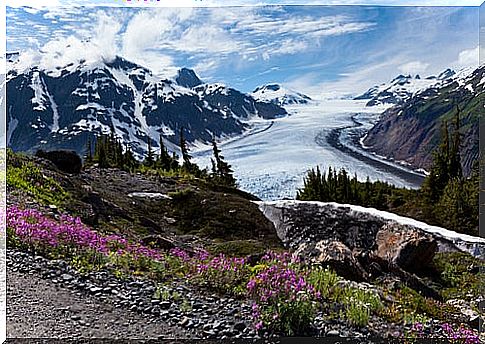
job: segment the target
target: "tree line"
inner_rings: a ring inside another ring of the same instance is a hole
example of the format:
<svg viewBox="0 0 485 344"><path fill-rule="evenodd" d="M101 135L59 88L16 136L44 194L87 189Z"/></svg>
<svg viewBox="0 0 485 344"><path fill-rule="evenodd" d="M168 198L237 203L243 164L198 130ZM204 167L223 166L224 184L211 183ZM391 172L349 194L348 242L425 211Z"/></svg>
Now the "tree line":
<svg viewBox="0 0 485 344"><path fill-rule="evenodd" d="M219 185L231 187L236 187L237 183L230 165L226 161L217 145L215 138L212 138L213 158L211 158L212 168L210 171L206 169L200 169L198 165L192 162L192 157L186 140L184 134L184 128L180 128L180 141L181 161L175 152L170 153L165 144L164 139L162 134L160 134L158 143L159 149L155 151L152 138L148 137L146 154L142 160L137 160L132 150L128 143L123 144L121 140L116 137L114 128L111 126L109 134L103 134L96 136L94 140L89 136L86 147L85 165L92 165L96 164L102 168L118 168L132 173L140 171L151 171L172 172L177 174L188 175L203 179L212 183Z"/></svg>
<svg viewBox="0 0 485 344"><path fill-rule="evenodd" d="M442 135L440 144L433 153L433 160L429 175L425 179L420 189L412 190L397 187L381 181L371 182L368 177L365 182L360 182L355 174L352 178L345 169L337 170L329 167L327 172L322 173L319 167L310 170L305 178L303 188L297 192L297 199L354 204L398 213L402 215L413 217L431 224L440 226L460 232L474 235L478 235L479 208L479 186L480 180L479 161L475 162L471 176L463 177L460 153L462 142L460 131L461 126L460 109L457 105L451 127L445 120L442 124Z"/></svg>

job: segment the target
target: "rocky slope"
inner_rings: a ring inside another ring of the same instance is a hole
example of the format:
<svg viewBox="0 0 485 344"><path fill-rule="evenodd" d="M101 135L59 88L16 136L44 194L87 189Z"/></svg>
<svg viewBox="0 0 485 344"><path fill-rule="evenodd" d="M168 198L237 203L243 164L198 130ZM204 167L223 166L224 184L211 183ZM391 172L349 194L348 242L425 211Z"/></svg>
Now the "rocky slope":
<svg viewBox="0 0 485 344"><path fill-rule="evenodd" d="M7 76L7 142L15 151L30 151L69 148L83 155L88 136L110 131L112 126L116 134L125 144L129 144L134 152L141 156L147 150L148 140L153 140L152 145L157 149L160 134L166 139L169 150L175 150L180 138L180 128L184 129L184 135L188 142L210 142L213 137L220 138L238 135L250 128L246 120L256 117L270 119L286 115L286 111L278 105L256 100L250 96L224 86L203 84L193 70L182 69L175 80L158 78L148 69L118 57L111 61L85 62L47 70L34 66L24 70L16 70L13 62Z"/></svg>
<svg viewBox="0 0 485 344"><path fill-rule="evenodd" d="M377 124L371 129L363 141L366 148L380 155L399 161L405 162L416 168L428 169L432 161L432 152L440 142L442 130L442 124L446 121L450 126L456 111L456 104L461 108L462 142L461 158L465 174L469 176L474 161L478 159L479 147L479 116L483 111L485 75L485 67L482 66L471 73L450 79L448 83L440 87L432 87L419 92L401 104L393 107L384 113Z"/></svg>
<svg viewBox="0 0 485 344"><path fill-rule="evenodd" d="M467 288L450 289L447 278L449 273L456 281L457 267L443 271L440 254L474 249L483 243L483 239L467 240L465 236L453 239L453 232L434 233L433 228L416 225L409 219L392 220L392 214L343 205L288 201L264 203L244 192L211 184L204 180L153 173L127 173L116 169L86 168L76 173L64 173L49 160L9 153L7 216L9 247L7 258L10 276L8 293L14 300L7 312L9 337L23 337L33 330L45 334L60 318L62 323L49 333L54 337L113 337L214 339L271 337L283 334L277 322L260 325L254 320L259 309L273 312L273 306L252 292L254 284L265 283L290 302L284 290L286 283L295 283L286 292L298 298L305 280L319 286L307 273L320 278L321 283L330 283L318 289L327 296L315 294L314 301L318 306L297 333L306 336L340 336L365 339L401 336L414 329L406 316L426 312L428 317L422 332L440 337L446 336L440 322L464 323L473 328L477 328L477 304L482 300L476 292L479 278L478 259L459 253L458 260L465 261L461 278L466 278ZM55 233L70 233L63 245L58 245ZM107 246L90 246L94 234L96 243L106 241ZM294 279L279 280L283 274L296 274ZM267 277L276 271L276 285ZM303 313L295 313L298 320L310 311L305 308ZM103 247L110 251L104 256L97 250ZM426 305L426 309L412 309L416 305ZM67 215L76 216L82 220L69 220ZM36 293L32 287L32 282L41 289ZM353 296L365 299L355 302Z"/></svg>

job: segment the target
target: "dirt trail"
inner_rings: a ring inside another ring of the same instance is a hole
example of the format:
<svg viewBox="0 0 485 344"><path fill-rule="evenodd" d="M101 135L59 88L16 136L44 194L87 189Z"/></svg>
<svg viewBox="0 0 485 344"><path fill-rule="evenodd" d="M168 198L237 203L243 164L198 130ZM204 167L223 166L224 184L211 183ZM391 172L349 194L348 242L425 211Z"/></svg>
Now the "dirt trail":
<svg viewBox="0 0 485 344"><path fill-rule="evenodd" d="M166 323L149 319L132 312L121 310L99 300L58 286L33 274L26 274L10 271L7 266L7 338L89 338L136 339L187 338L180 328L174 327Z"/></svg>

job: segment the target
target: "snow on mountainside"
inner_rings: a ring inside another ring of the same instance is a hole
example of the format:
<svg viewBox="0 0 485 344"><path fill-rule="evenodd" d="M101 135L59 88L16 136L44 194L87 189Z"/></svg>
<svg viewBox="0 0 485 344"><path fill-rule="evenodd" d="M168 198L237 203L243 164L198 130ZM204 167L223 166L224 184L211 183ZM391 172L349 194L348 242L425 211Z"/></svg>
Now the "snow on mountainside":
<svg viewBox="0 0 485 344"><path fill-rule="evenodd" d="M369 100L366 106L372 106L389 104L394 105L404 103L414 96L423 93L429 92L445 86L452 83L456 80L460 80L470 74L473 70L469 69L462 70L457 73L451 69L447 69L437 76L430 76L422 79L419 75L414 76L408 75L400 75L394 79L389 83L385 83L373 87L363 94L355 98L357 100Z"/></svg>
<svg viewBox="0 0 485 344"><path fill-rule="evenodd" d="M286 115L286 111L275 104L260 102L236 90L217 84L202 84L194 72L183 68L175 80L157 78L150 70L119 57L112 60L84 61L70 63L63 67L49 68L10 63L7 77L7 91L9 95L7 100L8 146L19 151L34 151L38 149L73 149L83 155L88 137L109 132L112 127L117 136L139 156L144 155L150 139L155 149L159 146L159 136L163 136L169 149L176 150L182 128L188 142L209 143L213 137L224 138L239 135L250 128L247 120L254 117L270 119Z"/></svg>
<svg viewBox="0 0 485 344"><path fill-rule="evenodd" d="M262 86L255 89L252 94L253 98L261 101L270 102L282 106L286 105L301 104L305 104L309 103L312 99L306 95L284 88L277 84L269 84Z"/></svg>
<svg viewBox="0 0 485 344"><path fill-rule="evenodd" d="M453 75L442 83L417 92L405 102L392 107L382 114L378 122L367 134L363 141L366 148L379 155L398 161L405 162L413 167L428 170L431 165L434 151L441 140L443 123L453 123L458 105L461 113L460 119L462 140L460 153L464 172L466 176L470 175L473 165L479 156L479 119L483 111L483 107L485 79L485 65L475 69L467 69Z"/></svg>

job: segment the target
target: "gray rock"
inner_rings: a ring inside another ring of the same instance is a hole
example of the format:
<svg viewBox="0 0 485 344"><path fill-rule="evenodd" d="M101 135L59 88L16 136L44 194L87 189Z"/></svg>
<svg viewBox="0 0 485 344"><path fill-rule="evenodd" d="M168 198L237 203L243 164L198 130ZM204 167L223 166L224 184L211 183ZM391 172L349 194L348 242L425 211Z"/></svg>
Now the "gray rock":
<svg viewBox="0 0 485 344"><path fill-rule="evenodd" d="M245 323L243 322L239 322L234 325L234 329L240 332L241 332L247 327Z"/></svg>

